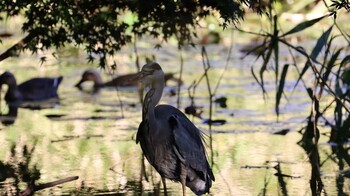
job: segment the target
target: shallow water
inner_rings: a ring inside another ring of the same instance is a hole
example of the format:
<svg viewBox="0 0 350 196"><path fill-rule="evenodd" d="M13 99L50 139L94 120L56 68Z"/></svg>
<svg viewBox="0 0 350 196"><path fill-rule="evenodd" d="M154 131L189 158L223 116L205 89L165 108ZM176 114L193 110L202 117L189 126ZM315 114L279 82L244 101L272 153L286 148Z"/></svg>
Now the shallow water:
<svg viewBox="0 0 350 196"><path fill-rule="evenodd" d="M17 117L13 125L0 127L0 173L0 195L14 195L28 186L24 181L26 174L37 177L36 183L45 183L72 176L80 176L77 180L40 191L35 195L157 195L163 191L159 176L145 160L147 181L141 174L141 147L135 143L136 131L141 119L141 106L136 88L107 88L93 94L80 91L74 87L84 69L96 65L80 66L86 60L80 56L65 58L59 61L52 59L44 66L38 66L38 57L24 56L18 59L11 59L0 63L0 71L9 70L14 72L19 83L33 76L53 76L61 74L65 77L59 89L60 101L51 108L36 110L19 108ZM307 152L297 143L303 137L298 131L306 125L306 119L310 110L310 101L302 86L298 86L293 90L295 80L291 73L286 84L288 103L284 98L281 103L281 115L277 118L274 109L274 98L275 88L272 71L270 79L265 80L269 98L264 100L260 87L254 80L249 70L256 57L239 58L243 55L236 51L232 53L228 69L224 70L228 48L224 46L208 46L207 49L212 67L209 72L213 89L222 72L226 71L215 97L227 97L227 109L214 104L213 119L226 119L226 124L219 126L212 126L212 149L207 146L209 158L213 163L213 169L216 180L211 190L211 195L311 195L309 182L311 177L311 166ZM339 171L349 169L347 164L343 167L327 142L329 137L323 136L318 147L321 165L321 176L326 194L333 195L350 192L350 182L348 174ZM184 84L181 89L180 108L183 112L185 107L190 105L187 89L194 80L198 81L203 71L200 49L184 49ZM166 72L177 72L179 68L179 54L175 47L165 46L159 50L153 49L146 44L139 48L141 57L155 55L157 60ZM203 107L202 118L209 118L207 85L203 79L197 88L195 96L195 105ZM125 48L117 57L120 64L119 73L127 73L135 70L131 53L132 48ZM161 102L176 106L177 97L168 95L171 90L176 88L173 82L165 89ZM169 192L173 195L181 195L181 184L168 181ZM197 126L209 135L208 125L202 124L200 118L190 117ZM3 114L8 112L8 107L2 100L1 109ZM290 130L286 135L272 134L282 130ZM104 74L103 77L106 81L112 77ZM86 84L84 89L89 89L92 84ZM326 126L321 132L329 132ZM193 195L188 188L188 194Z"/></svg>

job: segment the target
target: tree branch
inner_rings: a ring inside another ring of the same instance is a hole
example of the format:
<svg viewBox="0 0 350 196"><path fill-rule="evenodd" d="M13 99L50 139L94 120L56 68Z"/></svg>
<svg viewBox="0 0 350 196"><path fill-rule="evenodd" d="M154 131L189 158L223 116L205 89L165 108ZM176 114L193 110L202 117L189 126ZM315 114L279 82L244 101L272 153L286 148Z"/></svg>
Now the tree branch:
<svg viewBox="0 0 350 196"><path fill-rule="evenodd" d="M35 37L31 34L29 34L23 38L18 42L14 45L1 54L0 55L0 62L4 60L9 57L18 55L18 50L22 49L27 46L27 42L28 43Z"/></svg>

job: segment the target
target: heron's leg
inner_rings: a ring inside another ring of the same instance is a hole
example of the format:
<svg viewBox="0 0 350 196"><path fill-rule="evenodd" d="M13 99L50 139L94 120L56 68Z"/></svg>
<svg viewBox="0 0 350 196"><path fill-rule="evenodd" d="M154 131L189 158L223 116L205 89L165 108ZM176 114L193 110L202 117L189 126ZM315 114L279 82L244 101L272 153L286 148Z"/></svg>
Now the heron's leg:
<svg viewBox="0 0 350 196"><path fill-rule="evenodd" d="M166 183L166 179L163 177L161 177L164 189L164 195L167 196L167 192Z"/></svg>
<svg viewBox="0 0 350 196"><path fill-rule="evenodd" d="M146 172L144 157L145 157L144 154L145 153L142 153L141 162L141 168L140 181L142 184L142 177L143 179L143 176L148 183L148 178Z"/></svg>
<svg viewBox="0 0 350 196"><path fill-rule="evenodd" d="M181 164L180 168L181 167L180 175L181 185L182 183L183 196L186 196L186 182L187 172L186 167L182 162Z"/></svg>

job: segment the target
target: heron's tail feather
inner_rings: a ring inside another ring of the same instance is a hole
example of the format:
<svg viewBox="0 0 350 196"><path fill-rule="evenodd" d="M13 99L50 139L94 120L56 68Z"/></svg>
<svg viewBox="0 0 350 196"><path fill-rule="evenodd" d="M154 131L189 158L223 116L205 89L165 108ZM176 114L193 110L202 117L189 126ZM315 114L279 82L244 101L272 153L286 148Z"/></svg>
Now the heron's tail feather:
<svg viewBox="0 0 350 196"><path fill-rule="evenodd" d="M204 176L200 177L197 173L192 170L190 173L188 170L186 186L190 188L196 195L201 195L209 192L210 187L211 188L213 179L211 175L207 174Z"/></svg>

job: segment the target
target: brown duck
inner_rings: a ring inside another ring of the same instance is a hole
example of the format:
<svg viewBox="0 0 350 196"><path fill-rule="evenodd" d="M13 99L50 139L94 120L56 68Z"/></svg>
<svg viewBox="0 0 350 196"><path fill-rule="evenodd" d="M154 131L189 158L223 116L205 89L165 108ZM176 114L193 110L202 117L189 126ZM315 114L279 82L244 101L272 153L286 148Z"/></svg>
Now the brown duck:
<svg viewBox="0 0 350 196"><path fill-rule="evenodd" d="M87 69L82 75L81 79L75 86L79 88L80 89L82 89L82 84L86 81L92 81L94 84L94 88L97 89L104 87L114 87L118 86L119 87L123 87L138 86L139 82L135 79L137 77L137 73L133 73L119 76L107 82L103 82L103 81L100 74L97 70L93 69ZM164 76L165 82L169 80L173 80L181 85L183 81L179 80L181 79L175 78L173 73L166 73Z"/></svg>

